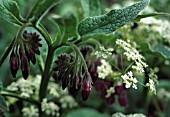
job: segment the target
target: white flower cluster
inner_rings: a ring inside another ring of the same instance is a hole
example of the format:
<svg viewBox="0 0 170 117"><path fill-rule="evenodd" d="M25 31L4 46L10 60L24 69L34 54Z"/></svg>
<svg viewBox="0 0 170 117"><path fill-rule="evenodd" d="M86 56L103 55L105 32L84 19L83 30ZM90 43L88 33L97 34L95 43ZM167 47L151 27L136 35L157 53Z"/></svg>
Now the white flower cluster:
<svg viewBox="0 0 170 117"><path fill-rule="evenodd" d="M61 104L61 108L65 109L68 108L73 108L77 106L78 106L78 104L74 99L72 96L66 95L62 97L62 99L61 97L59 101Z"/></svg>
<svg viewBox="0 0 170 117"><path fill-rule="evenodd" d="M158 98L163 100L168 101L170 100L170 92L163 88L160 88L157 92L157 94Z"/></svg>
<svg viewBox="0 0 170 117"><path fill-rule="evenodd" d="M107 89L106 93L107 92L106 98L110 97L114 92L115 94L115 88L113 87L109 87L111 88Z"/></svg>
<svg viewBox="0 0 170 117"><path fill-rule="evenodd" d="M148 30L152 30L158 32L159 33L161 37L166 38L164 39L170 43L170 39L169 41L170 35L170 22L167 20L157 19L153 17L150 17L146 18L141 19L140 23L141 21L142 24L151 25L152 25L152 27L148 27Z"/></svg>
<svg viewBox="0 0 170 117"><path fill-rule="evenodd" d="M32 105L29 107L24 107L22 110L23 116L26 117L39 117L39 115L38 108Z"/></svg>
<svg viewBox="0 0 170 117"><path fill-rule="evenodd" d="M155 94L156 94L156 84L158 84L157 77L157 76L154 71L155 70L150 69L149 78L149 83L146 83L146 87L147 85L151 91L152 92Z"/></svg>
<svg viewBox="0 0 170 117"><path fill-rule="evenodd" d="M12 82L12 84L7 87L8 90L15 91L19 91L21 92L21 96L26 98L30 98L33 94L37 94L38 96L39 87L41 79L41 76L38 75L34 78L30 78L30 80L25 80L22 78L21 78L16 82Z"/></svg>
<svg viewBox="0 0 170 117"><path fill-rule="evenodd" d="M12 91L20 92L22 97L28 98L33 97L38 99L39 89L40 87L41 77L42 76L38 75L34 78L30 76L27 80L25 80L22 78L18 79L18 81L14 82L10 85L7 88ZM57 99L59 102L57 103L61 103L61 108L65 108L64 109L68 108L72 108L78 106L78 104L75 100L69 93L67 89L63 90L62 91L62 87L58 84L57 84L51 80L48 85L47 90L48 94L47 97L49 97L53 99ZM52 102L48 102L46 98L44 98L42 104L42 110L48 115L59 116L59 111L60 107L56 104ZM38 108L34 106L26 106L22 111L24 115L24 116L31 117L36 117L38 116L36 112L37 112ZM30 113L31 112L33 113Z"/></svg>
<svg viewBox="0 0 170 117"><path fill-rule="evenodd" d="M137 72L142 73L144 72L144 68L148 67L149 66L145 63L144 58L139 52L136 48L132 47L129 43L123 40L119 39L117 39L116 43L117 45L125 50L124 54L127 58L128 62L129 61L131 60L135 62L135 65L132 66L132 69L136 70Z"/></svg>
<svg viewBox="0 0 170 117"><path fill-rule="evenodd" d="M149 77L149 83L146 83L146 86L148 86L152 93L153 91L155 95L156 93L155 82L151 79Z"/></svg>
<svg viewBox="0 0 170 117"><path fill-rule="evenodd" d="M137 79L133 77L133 73L130 71L126 74L121 76L121 79L122 77L124 84L125 82L125 87L128 88L130 88L132 85L132 88L137 89L137 85L136 84L138 83Z"/></svg>
<svg viewBox="0 0 170 117"><path fill-rule="evenodd" d="M104 46L100 46L100 50L95 52L95 56L96 54L97 58L101 58L106 59L111 55L112 55L112 53L114 49L112 48L108 48L107 50Z"/></svg>
<svg viewBox="0 0 170 117"><path fill-rule="evenodd" d="M41 104L42 111L43 111L48 115L50 115L58 117L60 116L59 109L60 111L60 107L56 104L53 102L47 102L47 100L48 99L44 98Z"/></svg>
<svg viewBox="0 0 170 117"><path fill-rule="evenodd" d="M121 113L118 112L118 113L113 114L112 117L147 117L145 115L141 114L133 114L125 115Z"/></svg>
<svg viewBox="0 0 170 117"><path fill-rule="evenodd" d="M106 60L102 59L101 62L101 66L99 66L97 67L98 77L104 79L110 74L113 73L111 66Z"/></svg>

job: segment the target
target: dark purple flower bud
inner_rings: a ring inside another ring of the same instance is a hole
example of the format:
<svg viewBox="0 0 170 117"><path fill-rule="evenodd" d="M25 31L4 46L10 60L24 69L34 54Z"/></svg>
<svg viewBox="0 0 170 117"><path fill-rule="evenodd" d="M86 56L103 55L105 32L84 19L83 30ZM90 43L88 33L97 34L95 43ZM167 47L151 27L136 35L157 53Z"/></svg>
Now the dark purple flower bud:
<svg viewBox="0 0 170 117"><path fill-rule="evenodd" d="M75 97L80 89L81 85L81 78L77 76L74 78L73 78L71 86L69 90L70 94L71 94Z"/></svg>
<svg viewBox="0 0 170 117"><path fill-rule="evenodd" d="M107 104L111 105L112 104L115 102L115 95L113 93L111 96L106 98L106 100Z"/></svg>
<svg viewBox="0 0 170 117"><path fill-rule="evenodd" d="M122 106L127 106L128 104L128 102L127 97L125 92L124 92L120 94L118 100L119 100L119 104Z"/></svg>
<svg viewBox="0 0 170 117"><path fill-rule="evenodd" d="M26 79L27 79L29 74L30 64L26 55L25 54L21 56L21 66L22 74L25 80Z"/></svg>
<svg viewBox="0 0 170 117"><path fill-rule="evenodd" d="M125 88L122 86L116 86L115 88L115 92L118 96L119 95L124 92L125 92Z"/></svg>
<svg viewBox="0 0 170 117"><path fill-rule="evenodd" d="M90 73L88 72L86 72L84 76L82 87L82 97L83 101L86 101L87 100L90 93L92 87L92 83Z"/></svg>
<svg viewBox="0 0 170 117"><path fill-rule="evenodd" d="M9 63L10 61L10 66L11 72L13 77L15 78L18 70L19 68L19 58L17 54L13 52L15 51L13 50L10 56L10 60Z"/></svg>
<svg viewBox="0 0 170 117"><path fill-rule="evenodd" d="M31 49L29 52L29 56L32 63L35 64L36 64L36 59L35 54Z"/></svg>

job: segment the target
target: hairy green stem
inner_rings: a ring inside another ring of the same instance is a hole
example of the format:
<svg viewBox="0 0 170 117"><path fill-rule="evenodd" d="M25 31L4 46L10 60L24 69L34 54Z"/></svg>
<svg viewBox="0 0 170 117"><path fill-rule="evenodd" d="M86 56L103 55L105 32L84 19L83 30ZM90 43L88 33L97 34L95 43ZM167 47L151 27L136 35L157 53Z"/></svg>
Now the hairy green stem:
<svg viewBox="0 0 170 117"><path fill-rule="evenodd" d="M13 92L1 91L0 94L4 96L15 97L13 98L21 99L21 100L29 102L36 105L39 105L39 102L35 100L27 98L21 97L23 96L17 95L17 94Z"/></svg>
<svg viewBox="0 0 170 117"><path fill-rule="evenodd" d="M47 88L50 77L49 75L51 66L53 59L54 50L51 45L50 47L49 45L47 59L46 60L45 67L42 78L41 82L39 96L41 102L46 95Z"/></svg>
<svg viewBox="0 0 170 117"><path fill-rule="evenodd" d="M0 68L7 57L11 50L14 44L15 40L15 37L12 42L10 44L5 52L0 60Z"/></svg>

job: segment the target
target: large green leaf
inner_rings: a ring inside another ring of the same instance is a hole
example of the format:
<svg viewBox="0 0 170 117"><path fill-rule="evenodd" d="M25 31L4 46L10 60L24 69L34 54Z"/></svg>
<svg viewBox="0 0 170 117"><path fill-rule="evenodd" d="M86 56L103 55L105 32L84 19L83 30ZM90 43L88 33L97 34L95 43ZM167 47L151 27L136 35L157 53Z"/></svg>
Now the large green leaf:
<svg viewBox="0 0 170 117"><path fill-rule="evenodd" d="M82 36L92 36L103 33L103 34L107 34L112 32L126 24L136 18L139 12L145 8L149 3L149 0L145 0L141 2L139 2L131 6L126 7L122 9L112 10L108 13L100 16L96 16L87 18L81 21L78 27L78 31L81 37Z"/></svg>
<svg viewBox="0 0 170 117"><path fill-rule="evenodd" d="M25 21L21 16L20 13L19 8L16 2L11 0L0 0L0 17L4 19L4 20L8 20L7 21L18 25L22 25Z"/></svg>
<svg viewBox="0 0 170 117"><path fill-rule="evenodd" d="M81 108L83 109L78 109L71 112L66 115L66 117L110 117L108 115L102 114L93 109L87 108Z"/></svg>
<svg viewBox="0 0 170 117"><path fill-rule="evenodd" d="M101 13L100 4L99 0L81 0L81 4L84 12L84 17L95 16L102 14Z"/></svg>
<svg viewBox="0 0 170 117"><path fill-rule="evenodd" d="M7 110L8 109L5 99L4 100L3 96L0 95L0 108L5 109L3 110Z"/></svg>
<svg viewBox="0 0 170 117"><path fill-rule="evenodd" d="M29 20L30 18L33 23L37 23L38 21L42 19L42 18L48 11L48 10L60 2L62 0L38 0L31 12L28 17Z"/></svg>
<svg viewBox="0 0 170 117"><path fill-rule="evenodd" d="M170 59L170 49L163 45L159 44L153 47L148 43L142 43L141 45L141 49L145 50L143 51L148 51L153 53L158 54L165 58L166 59Z"/></svg>

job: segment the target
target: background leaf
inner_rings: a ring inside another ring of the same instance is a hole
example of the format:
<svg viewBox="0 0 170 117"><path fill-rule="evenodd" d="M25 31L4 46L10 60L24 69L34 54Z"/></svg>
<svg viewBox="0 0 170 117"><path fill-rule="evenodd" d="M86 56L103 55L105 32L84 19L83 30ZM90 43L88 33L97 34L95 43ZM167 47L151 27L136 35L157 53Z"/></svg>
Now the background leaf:
<svg viewBox="0 0 170 117"><path fill-rule="evenodd" d="M48 10L60 2L60 0L38 0L30 14L29 13L28 19L32 19L30 20L34 23L37 23L38 21L42 19L42 18L48 11Z"/></svg>
<svg viewBox="0 0 170 117"><path fill-rule="evenodd" d="M170 14L161 12L153 12L155 13L151 13L139 15L133 20L135 21L139 21L143 18L151 17L156 16L169 16Z"/></svg>
<svg viewBox="0 0 170 117"><path fill-rule="evenodd" d="M0 0L0 17L4 19L4 20L8 20L7 21L18 25L22 25L25 21L21 16L20 13L19 8L16 2L11 0Z"/></svg>
<svg viewBox="0 0 170 117"><path fill-rule="evenodd" d="M78 109L71 112L66 115L66 117L110 117L108 115L102 114L93 109L87 108L81 108L83 109Z"/></svg>
<svg viewBox="0 0 170 117"><path fill-rule="evenodd" d="M141 45L141 49L145 51L147 51L158 54L160 55L166 59L170 59L170 49L166 47L163 45L159 44L153 47L150 47L152 46L148 43L144 43L142 44Z"/></svg>
<svg viewBox="0 0 170 117"><path fill-rule="evenodd" d="M139 12L145 8L148 5L149 1L150 0L145 0L141 2L139 2L131 6L121 9L116 10L112 10L108 13L100 16L90 17L85 19L81 21L78 27L78 31L81 37L82 36L92 36L103 33L107 34L112 32L126 24L136 18Z"/></svg>
<svg viewBox="0 0 170 117"><path fill-rule="evenodd" d="M101 12L99 0L81 0L81 4L84 12L84 17L94 16L101 15Z"/></svg>
<svg viewBox="0 0 170 117"><path fill-rule="evenodd" d="M5 99L4 100L3 96L0 95L0 108L4 109L5 110L9 109L7 107L7 105Z"/></svg>
<svg viewBox="0 0 170 117"><path fill-rule="evenodd" d="M61 15L61 17L56 19L53 17L51 17L57 24L59 27L58 26L59 30L58 35L60 35L56 38L59 39L59 38L61 39L63 43L67 42L68 39L77 38L78 36L77 30L78 20L76 16L72 13L70 13L62 17Z"/></svg>

